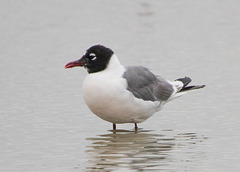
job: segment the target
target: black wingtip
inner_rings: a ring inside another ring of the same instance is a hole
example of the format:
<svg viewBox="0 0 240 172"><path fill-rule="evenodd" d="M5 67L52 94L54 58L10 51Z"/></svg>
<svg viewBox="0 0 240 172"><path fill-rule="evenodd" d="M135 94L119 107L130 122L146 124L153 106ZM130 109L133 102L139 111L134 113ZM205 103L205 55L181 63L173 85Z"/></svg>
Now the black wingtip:
<svg viewBox="0 0 240 172"><path fill-rule="evenodd" d="M184 87L178 92L188 91L196 89L204 88L206 85L196 85L194 86L190 86Z"/></svg>
<svg viewBox="0 0 240 172"><path fill-rule="evenodd" d="M190 77L186 77L186 76L183 78L176 79L176 81L181 81L183 84L183 88L184 88L192 81Z"/></svg>
<svg viewBox="0 0 240 172"><path fill-rule="evenodd" d="M181 90L179 90L179 92L188 91L196 89L204 88L206 85L200 85L188 86L188 84L192 81L190 77L186 77L186 75L184 78L180 78L175 80L175 81L179 81L183 83L183 86Z"/></svg>

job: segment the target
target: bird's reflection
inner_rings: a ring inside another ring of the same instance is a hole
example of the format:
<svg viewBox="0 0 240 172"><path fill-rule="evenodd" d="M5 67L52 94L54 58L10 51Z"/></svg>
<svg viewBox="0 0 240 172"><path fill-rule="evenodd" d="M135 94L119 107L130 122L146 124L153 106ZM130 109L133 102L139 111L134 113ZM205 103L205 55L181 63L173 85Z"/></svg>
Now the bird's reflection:
<svg viewBox="0 0 240 172"><path fill-rule="evenodd" d="M113 171L117 169L122 170L134 170L138 171L145 170L149 171L154 170L167 169L169 165L171 165L174 160L171 152L179 146L183 146L192 145L196 143L196 134L194 133L186 133L173 135L169 130L168 134L155 134L151 131L142 131L137 133L129 131L117 131L119 132L100 135L96 137L86 139L91 142L87 148L86 152L89 159L89 163L86 170L91 171L96 171L100 170L109 171Z"/></svg>

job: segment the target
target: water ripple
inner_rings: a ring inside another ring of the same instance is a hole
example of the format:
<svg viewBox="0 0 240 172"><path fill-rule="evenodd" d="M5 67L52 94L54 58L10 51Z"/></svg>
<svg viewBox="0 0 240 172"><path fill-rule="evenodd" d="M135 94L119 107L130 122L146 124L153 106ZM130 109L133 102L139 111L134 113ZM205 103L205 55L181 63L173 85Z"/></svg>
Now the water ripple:
<svg viewBox="0 0 240 172"><path fill-rule="evenodd" d="M104 170L105 171L126 170L141 171L163 170L172 169L174 163L181 161L183 159L190 162L193 157L192 154L197 153L190 150L194 149L194 145L201 142L205 139L203 136L199 136L195 133L176 133L173 131L163 131L163 134L154 134L153 131L142 131L137 133L129 131L120 131L122 132L110 133L101 135L85 139L91 142L86 148L86 152L89 160L86 169L86 171ZM181 153L181 156L177 155Z"/></svg>

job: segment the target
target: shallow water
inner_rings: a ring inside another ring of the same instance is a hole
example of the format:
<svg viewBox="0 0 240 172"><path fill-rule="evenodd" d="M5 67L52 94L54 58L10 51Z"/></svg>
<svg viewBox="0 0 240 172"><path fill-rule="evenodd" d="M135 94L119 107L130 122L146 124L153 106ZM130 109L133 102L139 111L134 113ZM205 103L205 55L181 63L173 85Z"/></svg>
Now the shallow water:
<svg viewBox="0 0 240 172"><path fill-rule="evenodd" d="M168 130L170 131L162 131L161 134L154 134L150 132L141 132L136 134L135 132L118 132L118 134L107 134L101 135L97 137L91 138L87 138L91 143L86 151L89 156L89 164L86 169L91 170L103 170L109 171L121 169L122 170L148 171L155 170L164 170L169 171L173 170L184 169L186 165L188 170L198 169L198 162L195 157L197 152L198 156L198 159L204 159L204 152L198 151L196 151L196 147L200 146L205 139L203 136L199 136L195 133L180 133L176 134L175 132Z"/></svg>
<svg viewBox="0 0 240 172"><path fill-rule="evenodd" d="M68 1L51 0L35 1L19 0L21 1L2 1L0 8L0 50L1 54L0 73L1 84L0 99L0 171L8 172L45 171L57 172L66 171L214 171L238 171L240 158L240 117L239 112L240 94L239 89L240 33L239 2L233 0L225 2L213 1L158 1L154 0L114 1L103 0L81 1L72 0ZM206 88L193 92L165 105L162 111L157 113L139 126L141 130L135 134L132 124L117 125L118 132L113 134L111 124L100 119L89 111L83 100L81 86L86 75L86 70L79 68L65 70L64 66L67 62L80 58L88 47L100 43L111 47L124 65L142 65L150 68L153 72L171 80L189 75L193 80L193 84L207 84Z"/></svg>

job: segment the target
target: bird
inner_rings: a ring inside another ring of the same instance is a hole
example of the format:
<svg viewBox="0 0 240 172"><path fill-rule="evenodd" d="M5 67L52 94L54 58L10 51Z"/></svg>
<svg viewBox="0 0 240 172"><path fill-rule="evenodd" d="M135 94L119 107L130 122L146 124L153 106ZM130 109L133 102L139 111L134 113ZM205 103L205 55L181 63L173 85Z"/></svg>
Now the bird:
<svg viewBox="0 0 240 172"><path fill-rule="evenodd" d="M184 94L189 91L205 87L205 85L195 85L189 86L188 84L192 81L189 77L185 77L170 81L158 75L153 74L148 68L141 66L122 66L113 50L103 45L99 44L90 47L82 57L78 60L70 62L65 65L65 68L84 67L88 73L83 83L82 89L83 91L83 97L90 111L102 119L111 123L113 127L113 131L116 131L116 124L133 123L136 132L138 129L138 124L148 119L155 113L161 110L164 104Z"/></svg>

